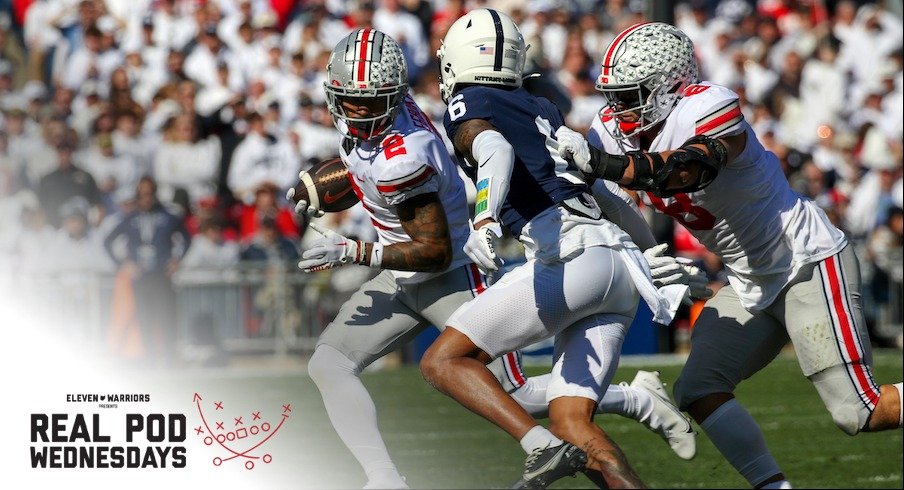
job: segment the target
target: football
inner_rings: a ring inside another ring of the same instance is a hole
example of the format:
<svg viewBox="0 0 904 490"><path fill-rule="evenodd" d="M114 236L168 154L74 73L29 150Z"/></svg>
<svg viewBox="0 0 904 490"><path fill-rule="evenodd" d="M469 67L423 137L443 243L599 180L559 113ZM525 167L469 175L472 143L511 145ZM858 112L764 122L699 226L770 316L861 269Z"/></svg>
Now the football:
<svg viewBox="0 0 904 490"><path fill-rule="evenodd" d="M315 164L311 167L295 187L294 202L305 200L311 205L327 212L336 212L348 209L355 205L359 201L353 190L352 185L349 179L348 169L338 156Z"/></svg>

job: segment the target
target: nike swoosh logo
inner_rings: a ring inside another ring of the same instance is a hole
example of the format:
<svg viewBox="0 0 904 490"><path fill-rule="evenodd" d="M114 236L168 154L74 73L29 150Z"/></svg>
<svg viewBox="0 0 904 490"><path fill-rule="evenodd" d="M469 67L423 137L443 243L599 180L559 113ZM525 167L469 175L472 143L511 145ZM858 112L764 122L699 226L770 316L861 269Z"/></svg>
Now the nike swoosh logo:
<svg viewBox="0 0 904 490"><path fill-rule="evenodd" d="M678 410L672 409L673 412L677 413L686 426L684 432L688 434L693 434L695 433L690 423L684 415ZM673 405L669 399L663 397L658 393L654 390L647 390L647 391L661 400L666 403L670 410Z"/></svg>
<svg viewBox="0 0 904 490"><path fill-rule="evenodd" d="M479 163L478 167L482 167L488 162L490 161L495 154L495 152L493 152L493 153L486 158L486 159Z"/></svg>
<svg viewBox="0 0 904 490"><path fill-rule="evenodd" d="M343 191L336 195L332 195L329 191L326 192L323 199L325 204L331 204L341 199L352 190L350 186L349 188Z"/></svg>

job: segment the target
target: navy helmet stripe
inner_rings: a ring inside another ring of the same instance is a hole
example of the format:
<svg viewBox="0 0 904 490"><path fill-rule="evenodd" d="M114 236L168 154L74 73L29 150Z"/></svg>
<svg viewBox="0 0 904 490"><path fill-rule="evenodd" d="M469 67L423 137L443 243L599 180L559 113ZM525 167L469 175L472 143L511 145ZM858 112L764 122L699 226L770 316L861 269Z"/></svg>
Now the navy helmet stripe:
<svg viewBox="0 0 904 490"><path fill-rule="evenodd" d="M499 14L495 10L489 9L489 12L492 17L494 24L496 37L494 55L494 71L501 71L503 57L504 35L502 24Z"/></svg>

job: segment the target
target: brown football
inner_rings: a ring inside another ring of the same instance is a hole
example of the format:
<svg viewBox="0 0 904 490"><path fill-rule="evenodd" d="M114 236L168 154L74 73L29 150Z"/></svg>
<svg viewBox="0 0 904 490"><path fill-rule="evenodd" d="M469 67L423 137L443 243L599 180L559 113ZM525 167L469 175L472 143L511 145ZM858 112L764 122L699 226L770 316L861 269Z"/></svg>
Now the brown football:
<svg viewBox="0 0 904 490"><path fill-rule="evenodd" d="M350 208L359 202L350 182L347 168L338 156L313 165L295 187L294 201L306 200L309 204L326 212L337 212Z"/></svg>

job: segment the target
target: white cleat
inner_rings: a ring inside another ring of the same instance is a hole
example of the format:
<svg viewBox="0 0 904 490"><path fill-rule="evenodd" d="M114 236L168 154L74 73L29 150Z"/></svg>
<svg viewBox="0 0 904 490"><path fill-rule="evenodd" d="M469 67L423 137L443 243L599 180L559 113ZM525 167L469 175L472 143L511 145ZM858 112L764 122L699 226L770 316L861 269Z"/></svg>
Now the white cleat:
<svg viewBox="0 0 904 490"><path fill-rule="evenodd" d="M674 404L666 391L657 371L653 372L639 370L629 386L633 388L644 390L650 394L653 401L653 408L651 413L640 421L652 431L660 435L680 458L688 461L696 455L696 434L687 418L682 414Z"/></svg>

